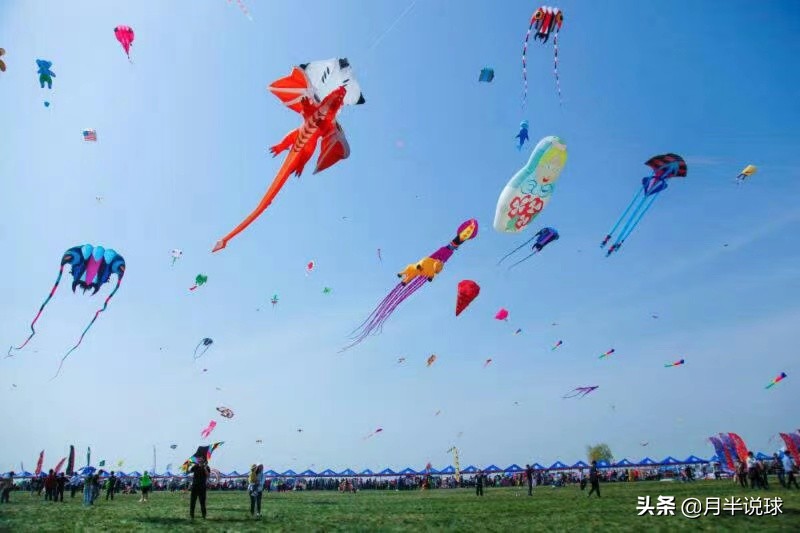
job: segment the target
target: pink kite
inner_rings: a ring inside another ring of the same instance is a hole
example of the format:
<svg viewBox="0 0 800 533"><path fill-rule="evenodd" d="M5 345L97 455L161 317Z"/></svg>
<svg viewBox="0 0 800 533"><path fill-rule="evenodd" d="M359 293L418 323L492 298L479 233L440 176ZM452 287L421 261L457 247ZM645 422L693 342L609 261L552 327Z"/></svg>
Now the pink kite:
<svg viewBox="0 0 800 533"><path fill-rule="evenodd" d="M315 261L311 260L313 261L309 261L306 266L306 275L308 275L314 270L315 266Z"/></svg>
<svg viewBox="0 0 800 533"><path fill-rule="evenodd" d="M133 29L128 26L117 26L114 30L115 36L116 38L122 46L130 62L130 48L134 40L134 33Z"/></svg>
<svg viewBox="0 0 800 533"><path fill-rule="evenodd" d="M505 308L501 308L497 313L495 316L496 321L497 320L507 320L509 313Z"/></svg>
<svg viewBox="0 0 800 533"><path fill-rule="evenodd" d="M201 436L203 438L208 438L211 433L217 425L216 421L212 420L211 420L208 425L203 431L202 429Z"/></svg>

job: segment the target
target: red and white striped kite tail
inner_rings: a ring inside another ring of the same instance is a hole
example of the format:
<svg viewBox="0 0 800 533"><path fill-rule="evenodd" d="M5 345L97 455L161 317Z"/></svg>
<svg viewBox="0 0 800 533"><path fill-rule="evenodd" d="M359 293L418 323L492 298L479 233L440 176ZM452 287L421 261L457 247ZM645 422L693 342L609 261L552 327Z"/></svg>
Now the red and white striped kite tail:
<svg viewBox="0 0 800 533"><path fill-rule="evenodd" d="M248 19L252 21L253 20L251 15L250 15L249 11L243 1L244 0L236 0L238 5L240 9L245 15ZM232 0L228 0L228 3L231 3Z"/></svg>
<svg viewBox="0 0 800 533"><path fill-rule="evenodd" d="M558 70L558 47L557 40L558 36L557 32L554 36L554 72L557 90L559 101L560 106L563 106L563 101Z"/></svg>
<svg viewBox="0 0 800 533"><path fill-rule="evenodd" d="M525 37L522 54L522 70L524 86L524 90L521 105L524 110L526 106L528 87L527 72L527 64L526 59L529 40L530 35L533 27L533 18Z"/></svg>

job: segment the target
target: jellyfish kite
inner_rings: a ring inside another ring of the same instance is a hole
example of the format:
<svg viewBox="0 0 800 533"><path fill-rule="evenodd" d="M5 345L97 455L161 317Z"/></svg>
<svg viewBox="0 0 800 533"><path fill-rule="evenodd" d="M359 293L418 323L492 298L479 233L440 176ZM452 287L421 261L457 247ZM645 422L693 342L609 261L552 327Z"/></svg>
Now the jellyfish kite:
<svg viewBox="0 0 800 533"><path fill-rule="evenodd" d="M471 280L463 280L458 283L457 290L457 297L455 315L459 316L464 309L469 306L472 302L480 293L480 286L475 282Z"/></svg>
<svg viewBox="0 0 800 533"><path fill-rule="evenodd" d="M774 386L781 381L787 377L787 375L785 372L781 372L779 375L774 378L773 379L765 388L768 389L772 388Z"/></svg>
<svg viewBox="0 0 800 533"><path fill-rule="evenodd" d="M532 151L527 163L513 175L502 191L498 199L493 226L496 231L503 233L518 233L524 230L528 224L538 216L551 200L555 183L559 178L567 159L566 145L559 137L549 136L539 141Z"/></svg>
<svg viewBox="0 0 800 533"><path fill-rule="evenodd" d="M683 158L675 154L670 153L655 156L644 163L654 171L650 176L642 178L642 184L628 206L601 243L601 248L605 247L622 224L622 228L615 241L606 253L606 257L617 251L638 225L643 217L652 206L658 195L668 187L668 180L678 177L687 177L687 166Z"/></svg>
<svg viewBox="0 0 800 533"><path fill-rule="evenodd" d="M279 302L278 295L276 294L274 294L270 300L274 310L275 307Z"/></svg>
<svg viewBox="0 0 800 533"><path fill-rule="evenodd" d="M615 349L611 348L613 349L611 349L604 353L599 356L600 359L603 359L615 353Z"/></svg>
<svg viewBox="0 0 800 533"><path fill-rule="evenodd" d="M666 364L664 366L665 368L674 367L680 366L685 364L685 359L681 359L672 363Z"/></svg>
<svg viewBox="0 0 800 533"><path fill-rule="evenodd" d="M221 416L225 418L230 419L234 417L234 412L229 408L222 406L216 408L216 409L220 414Z"/></svg>
<svg viewBox="0 0 800 533"><path fill-rule="evenodd" d="M270 149L273 157L288 149L288 154L270 186L255 209L237 226L215 244L212 253L227 247L228 242L244 230L267 209L292 174L299 177L321 141L321 149L314 175L349 157L350 149L344 131L337 121L337 115L344 105L357 105L365 102L358 83L346 58L315 61L295 67L290 75L273 82L268 89L293 111L301 114L303 121L300 127L290 132L281 142Z"/></svg>
<svg viewBox="0 0 800 533"><path fill-rule="evenodd" d="M531 249L532 253L508 267L510 269L529 259L542 250L546 245L559 239L559 234L556 229L549 227L545 227L537 232L534 236L510 252L499 261L498 265L510 256L531 242L535 240L535 241Z"/></svg>
<svg viewBox="0 0 800 533"><path fill-rule="evenodd" d="M552 33L554 37L554 72L557 90L560 103L562 99L558 70L558 47L557 40L558 34L562 26L564 17L562 11L558 8L546 6L540 6L533 14L530 20L529 27L525 37L522 56L522 67L524 86L522 105L524 109L527 102L528 83L527 76L527 52L529 39L532 32L534 33L534 40L541 40L544 45L547 41Z"/></svg>
<svg viewBox="0 0 800 533"><path fill-rule="evenodd" d="M200 286L204 285L208 280L208 276L202 274L198 274L195 279L195 284L191 287L189 288L190 292L195 290Z"/></svg>
<svg viewBox="0 0 800 533"><path fill-rule="evenodd" d="M584 387L578 387L566 394L568 395L563 396L564 399L578 397L582 398L599 388L599 386L588 386Z"/></svg>
<svg viewBox="0 0 800 533"><path fill-rule="evenodd" d="M444 265L465 241L475 238L478 233L478 223L476 219L470 219L461 224L458 228L456 237L447 245L440 248L428 256L415 263L410 264L401 272L397 274L400 281L361 325L353 332L351 344L341 350L346 350L360 343L369 336L378 333L394 311L400 304L423 286L426 281L431 282L442 270Z"/></svg>
<svg viewBox="0 0 800 533"><path fill-rule="evenodd" d="M194 351L194 358L195 360L201 357L206 353L213 343L213 339L209 338L203 338L196 347ZM198 351L202 349L198 355Z"/></svg>
<svg viewBox="0 0 800 533"><path fill-rule="evenodd" d="M517 145L518 150L521 150L525 142L529 140L529 136L528 132L529 124L527 120L523 120L520 124L520 131L515 137L518 141L518 147Z"/></svg>
<svg viewBox="0 0 800 533"><path fill-rule="evenodd" d="M204 428L201 432L201 437L205 439L209 437L212 431L213 431L217 424L217 422L213 420L211 420L206 428Z"/></svg>
<svg viewBox="0 0 800 533"><path fill-rule="evenodd" d="M747 165L741 172L736 179L737 184L741 184L757 172L757 167L754 165Z"/></svg>
<svg viewBox="0 0 800 533"><path fill-rule="evenodd" d="M62 357L56 376L60 373L61 367L68 356L79 347L84 337L102 312L106 310L110 301L119 289L125 273L126 265L124 258L112 249L86 244L68 249L62 256L60 269L56 280L49 294L43 303L30 325L31 333L25 341L18 347L10 347L7 357L12 356L12 350L20 350L24 348L35 334L35 325L42 314L44 309L57 290L66 266L70 266L70 272L73 279L72 284L73 294L77 288L81 288L84 293L90 289L92 295L97 294L101 287L110 280L111 275L116 275L117 279L115 287L105 299L102 308L98 309L94 316L80 336L77 343Z"/></svg>
<svg viewBox="0 0 800 533"><path fill-rule="evenodd" d="M134 40L134 30L128 26L121 25L114 28L114 33L117 40L123 48L130 62L132 62L130 56L130 48Z"/></svg>

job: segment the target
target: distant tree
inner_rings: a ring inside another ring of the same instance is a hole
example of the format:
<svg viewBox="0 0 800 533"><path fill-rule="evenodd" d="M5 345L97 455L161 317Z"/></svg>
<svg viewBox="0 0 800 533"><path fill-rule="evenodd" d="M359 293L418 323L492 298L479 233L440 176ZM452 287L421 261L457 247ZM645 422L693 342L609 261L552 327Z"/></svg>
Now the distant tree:
<svg viewBox="0 0 800 533"><path fill-rule="evenodd" d="M587 455L589 462L596 461L606 460L610 463L614 463L614 458L609 446L604 443L600 443L595 445L587 445Z"/></svg>

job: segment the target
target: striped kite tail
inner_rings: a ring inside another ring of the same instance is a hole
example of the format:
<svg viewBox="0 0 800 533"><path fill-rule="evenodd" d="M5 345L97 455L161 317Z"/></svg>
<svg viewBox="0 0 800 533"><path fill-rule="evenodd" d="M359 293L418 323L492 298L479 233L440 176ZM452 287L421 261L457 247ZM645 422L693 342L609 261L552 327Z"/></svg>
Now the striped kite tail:
<svg viewBox="0 0 800 533"><path fill-rule="evenodd" d="M49 294L40 307L40 308L30 325L31 333L21 345L17 347L10 347L6 358L13 357L12 350L16 350L18 351L24 348L36 333L34 326L42 314L44 309L54 295L58 287L63 274L64 266L63 264L60 268L57 278Z"/></svg>
<svg viewBox="0 0 800 533"><path fill-rule="evenodd" d="M563 107L563 101L560 83L558 68L558 46L557 41L558 33L556 33L554 37L554 73L556 84L559 101L559 105Z"/></svg>

